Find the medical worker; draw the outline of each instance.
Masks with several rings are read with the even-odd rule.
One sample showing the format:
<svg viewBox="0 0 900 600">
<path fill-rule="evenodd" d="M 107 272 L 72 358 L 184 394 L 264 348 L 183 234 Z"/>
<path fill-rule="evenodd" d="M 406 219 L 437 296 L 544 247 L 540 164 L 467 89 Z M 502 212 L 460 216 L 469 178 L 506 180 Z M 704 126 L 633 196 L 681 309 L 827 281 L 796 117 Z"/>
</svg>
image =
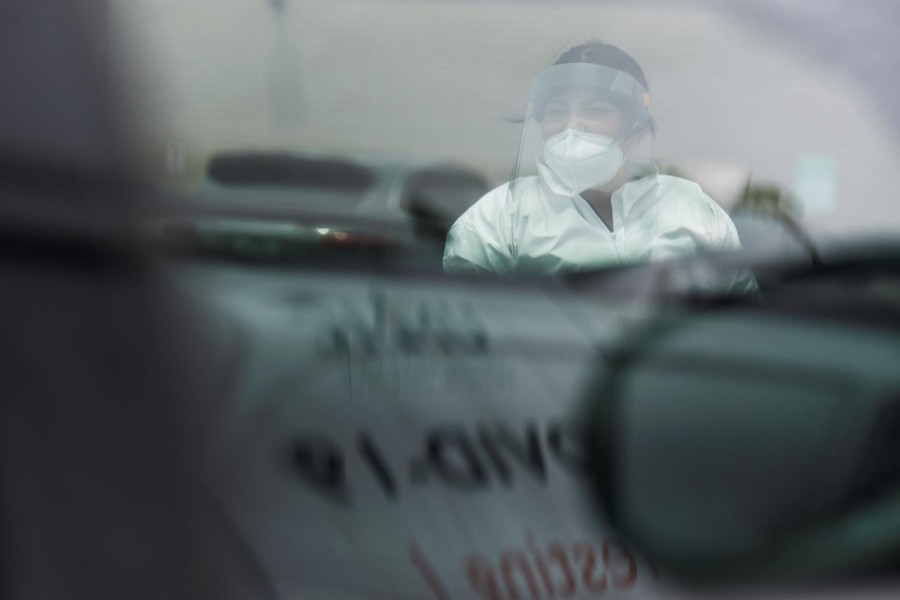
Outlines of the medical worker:
<svg viewBox="0 0 900 600">
<path fill-rule="evenodd" d="M 489 192 L 456 221 L 449 233 L 443 259 L 445 271 L 508 274 L 544 274 L 577 271 L 625 263 L 666 259 L 699 253 L 741 249 L 736 229 L 727 214 L 692 181 L 660 174 L 652 163 L 631 159 L 634 148 L 655 126 L 650 114 L 651 98 L 646 78 L 637 62 L 617 47 L 596 41 L 570 48 L 554 64 L 537 75 L 532 84 L 516 168 L 511 181 Z"/>
</svg>

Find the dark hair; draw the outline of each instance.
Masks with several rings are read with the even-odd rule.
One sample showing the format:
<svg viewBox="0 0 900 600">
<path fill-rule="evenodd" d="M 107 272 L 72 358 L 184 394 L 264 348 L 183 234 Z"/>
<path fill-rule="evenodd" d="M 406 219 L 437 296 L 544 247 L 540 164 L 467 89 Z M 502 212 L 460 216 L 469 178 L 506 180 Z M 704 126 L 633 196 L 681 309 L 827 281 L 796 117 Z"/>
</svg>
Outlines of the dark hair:
<svg viewBox="0 0 900 600">
<path fill-rule="evenodd" d="M 635 59 L 618 47 L 596 40 L 593 40 L 574 46 L 563 52 L 555 61 L 554 65 L 574 63 L 592 63 L 616 69 L 627 73 L 634 77 L 649 93 L 649 85 L 643 71 Z M 648 128 L 652 135 L 656 134 L 656 123 L 652 116 L 639 129 Z M 542 120 L 545 107 L 543 102 L 535 109 L 538 120 Z M 626 114 L 632 114 L 632 107 L 617 103 Z"/>
<path fill-rule="evenodd" d="M 642 70 L 637 61 L 618 47 L 595 40 L 572 47 L 561 54 L 553 65 L 572 63 L 591 63 L 605 66 L 629 73 L 649 91 L 649 86 Z"/>
</svg>

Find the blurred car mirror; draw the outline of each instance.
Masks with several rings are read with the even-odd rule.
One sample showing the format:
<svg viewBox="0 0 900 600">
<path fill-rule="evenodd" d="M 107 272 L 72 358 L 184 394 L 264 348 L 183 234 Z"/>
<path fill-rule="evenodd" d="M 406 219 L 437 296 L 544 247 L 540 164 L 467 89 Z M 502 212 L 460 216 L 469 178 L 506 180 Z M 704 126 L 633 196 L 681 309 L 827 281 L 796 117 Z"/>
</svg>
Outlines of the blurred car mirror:
<svg viewBox="0 0 900 600">
<path fill-rule="evenodd" d="M 592 476 L 603 518 L 673 578 L 703 585 L 772 582 L 804 583 L 830 581 L 855 575 L 885 574 L 895 567 L 900 538 L 900 380 L 896 367 L 900 351 L 897 263 L 873 262 L 870 269 L 858 257 L 794 281 L 783 290 L 771 289 L 763 302 L 729 305 L 660 319 L 613 356 L 611 370 L 591 388 L 587 443 L 592 457 Z M 872 254 L 883 258 L 889 249 L 883 248 Z"/>
</svg>

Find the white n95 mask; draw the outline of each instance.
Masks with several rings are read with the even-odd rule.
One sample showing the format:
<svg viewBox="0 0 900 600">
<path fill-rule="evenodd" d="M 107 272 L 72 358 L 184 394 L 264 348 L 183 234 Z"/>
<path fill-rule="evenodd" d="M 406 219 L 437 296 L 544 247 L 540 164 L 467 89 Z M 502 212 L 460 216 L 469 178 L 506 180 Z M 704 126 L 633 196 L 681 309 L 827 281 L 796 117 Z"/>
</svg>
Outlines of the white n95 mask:
<svg viewBox="0 0 900 600">
<path fill-rule="evenodd" d="M 551 187 L 564 187 L 566 192 L 574 195 L 609 182 L 624 164 L 624 155 L 620 146 L 616 141 L 608 137 L 571 129 L 568 129 L 547 139 L 544 148 L 544 163 L 557 180 Z"/>
</svg>

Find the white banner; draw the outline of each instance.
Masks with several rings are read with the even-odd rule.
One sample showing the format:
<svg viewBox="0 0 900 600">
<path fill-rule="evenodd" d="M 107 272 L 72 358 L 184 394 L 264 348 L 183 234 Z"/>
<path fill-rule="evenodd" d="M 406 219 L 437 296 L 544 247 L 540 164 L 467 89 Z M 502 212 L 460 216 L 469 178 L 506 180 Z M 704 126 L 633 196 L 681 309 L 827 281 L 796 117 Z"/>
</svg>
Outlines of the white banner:
<svg viewBox="0 0 900 600">
<path fill-rule="evenodd" d="M 583 459 L 574 437 L 574 418 L 587 382 L 605 367 L 597 346 L 607 345 L 621 328 L 622 312 L 528 289 L 424 287 L 401 283 L 305 278 L 302 285 L 283 276 L 284 285 L 260 278 L 237 284 L 244 292 L 219 293 L 221 323 L 240 359 L 235 373 L 237 393 L 217 418 L 215 456 L 221 468 L 213 485 L 273 587 L 285 598 L 474 598 L 499 599 L 617 597 L 650 591 L 656 574 L 629 546 L 600 529 L 584 484 Z"/>
</svg>

